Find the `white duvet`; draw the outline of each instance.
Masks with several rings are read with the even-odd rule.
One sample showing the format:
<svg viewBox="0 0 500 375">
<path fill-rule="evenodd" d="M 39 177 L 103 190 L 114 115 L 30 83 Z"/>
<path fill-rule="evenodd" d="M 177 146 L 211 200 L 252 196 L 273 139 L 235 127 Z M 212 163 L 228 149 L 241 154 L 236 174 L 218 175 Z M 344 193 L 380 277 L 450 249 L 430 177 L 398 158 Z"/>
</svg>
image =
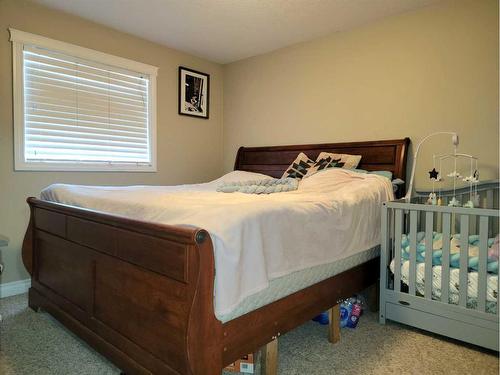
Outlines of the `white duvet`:
<svg viewBox="0 0 500 375">
<path fill-rule="evenodd" d="M 266 288 L 272 279 L 300 270 L 344 258 L 380 244 L 380 208 L 382 202 L 393 199 L 392 184 L 387 178 L 370 174 L 362 174 L 341 169 L 333 168 L 316 174 L 301 181 L 296 191 L 266 195 L 216 192 L 216 188 L 223 182 L 262 179 L 269 176 L 240 171 L 232 172 L 214 181 L 203 184 L 172 186 L 150 186 L 104 187 L 55 184 L 42 191 L 40 199 L 88 208 L 150 222 L 205 228 L 210 233 L 214 246 L 216 271 L 215 286 L 215 310 L 217 316 L 228 314 L 245 298 Z"/>
</svg>

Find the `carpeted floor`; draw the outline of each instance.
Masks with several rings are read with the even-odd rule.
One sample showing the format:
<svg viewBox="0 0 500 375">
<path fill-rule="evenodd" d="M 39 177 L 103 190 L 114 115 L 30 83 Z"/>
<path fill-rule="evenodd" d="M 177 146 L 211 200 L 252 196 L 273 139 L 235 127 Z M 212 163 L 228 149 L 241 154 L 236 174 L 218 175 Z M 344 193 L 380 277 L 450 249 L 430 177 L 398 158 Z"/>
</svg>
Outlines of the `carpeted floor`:
<svg viewBox="0 0 500 375">
<path fill-rule="evenodd" d="M 499 362 L 498 354 L 486 351 L 393 323 L 383 326 L 378 324 L 376 314 L 367 312 L 362 316 L 358 328 L 354 330 L 343 329 L 341 342 L 335 345 L 328 344 L 326 327 L 310 322 L 281 337 L 279 344 L 279 373 L 288 375 L 367 374 L 498 374 Z M 27 295 L 21 295 L 0 300 L 0 312 L 3 316 L 0 339 L 0 374 L 7 375 L 16 374 L 57 374 L 118 374 L 119 370 L 45 313 L 36 313 L 27 308 Z"/>
</svg>

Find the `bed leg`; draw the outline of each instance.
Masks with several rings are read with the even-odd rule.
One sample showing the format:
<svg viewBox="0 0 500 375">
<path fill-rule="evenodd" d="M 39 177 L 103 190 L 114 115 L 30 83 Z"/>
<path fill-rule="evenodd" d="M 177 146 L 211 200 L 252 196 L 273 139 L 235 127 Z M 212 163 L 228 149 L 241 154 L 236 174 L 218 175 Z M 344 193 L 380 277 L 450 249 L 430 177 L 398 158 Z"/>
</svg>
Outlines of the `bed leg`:
<svg viewBox="0 0 500 375">
<path fill-rule="evenodd" d="M 329 341 L 334 344 L 340 341 L 340 304 L 338 304 L 329 309 L 329 327 L 328 333 L 329 331 L 328 337 Z"/>
<path fill-rule="evenodd" d="M 278 375 L 278 339 L 276 338 L 261 348 L 261 375 Z"/>
<path fill-rule="evenodd" d="M 43 311 L 41 307 L 40 308 L 39 296 L 37 292 L 34 289 L 30 288 L 28 292 L 28 307 L 35 311 L 36 312 L 41 312 Z"/>
</svg>

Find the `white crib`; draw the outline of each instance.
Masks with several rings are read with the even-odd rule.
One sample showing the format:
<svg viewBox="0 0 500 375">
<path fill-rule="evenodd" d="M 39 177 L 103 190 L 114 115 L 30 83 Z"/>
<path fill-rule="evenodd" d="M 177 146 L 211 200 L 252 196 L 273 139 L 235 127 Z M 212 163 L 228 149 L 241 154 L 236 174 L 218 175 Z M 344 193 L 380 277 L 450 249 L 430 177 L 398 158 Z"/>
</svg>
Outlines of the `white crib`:
<svg viewBox="0 0 500 375">
<path fill-rule="evenodd" d="M 479 187 L 483 205 L 490 208 L 470 208 L 424 205 L 418 197 L 409 204 L 402 200 L 384 203 L 382 211 L 382 227 L 380 285 L 380 321 L 383 325 L 387 319 L 409 325 L 494 350 L 499 351 L 499 309 L 497 305 L 499 285 L 498 271 L 488 272 L 488 239 L 496 236 L 499 232 L 499 210 L 492 207 L 498 207 L 498 181 Z M 477 253 L 474 265 L 469 264 L 469 251 Z M 407 235 L 409 246 L 402 249 L 402 241 L 403 234 Z M 477 245 L 470 245 L 470 235 L 477 235 Z M 437 263 L 433 265 L 433 256 L 437 254 L 442 254 Z M 422 249 L 436 249 L 432 251 L 417 252 L 417 245 Z M 434 244 L 433 237 L 440 238 Z"/>
</svg>

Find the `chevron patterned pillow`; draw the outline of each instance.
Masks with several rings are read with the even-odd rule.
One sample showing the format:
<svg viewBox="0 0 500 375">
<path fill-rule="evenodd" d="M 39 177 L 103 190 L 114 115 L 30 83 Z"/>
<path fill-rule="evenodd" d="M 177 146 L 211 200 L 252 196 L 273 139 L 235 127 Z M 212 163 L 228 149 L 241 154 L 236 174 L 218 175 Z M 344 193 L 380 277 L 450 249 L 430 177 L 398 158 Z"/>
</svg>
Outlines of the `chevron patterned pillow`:
<svg viewBox="0 0 500 375">
<path fill-rule="evenodd" d="M 303 177 L 305 178 L 309 177 L 318 172 L 322 170 L 335 167 L 340 168 L 344 167 L 344 163 L 342 161 L 341 163 L 341 158 L 333 158 L 330 156 L 328 156 L 324 158 L 318 158 L 314 164 L 314 165 L 309 168 L 305 176 Z"/>
<path fill-rule="evenodd" d="M 281 178 L 289 178 L 302 179 L 306 175 L 308 171 L 316 162 L 312 160 L 305 154 L 301 152 L 297 157 L 292 163 L 286 170 Z"/>
<path fill-rule="evenodd" d="M 360 162 L 362 157 L 361 155 L 341 154 L 333 153 L 321 152 L 318 156 L 316 160 L 317 162 L 321 159 L 326 159 L 327 157 L 331 157 L 333 161 L 335 159 L 340 159 L 340 162 L 344 164 L 343 165 L 342 168 L 353 169 L 357 168 L 357 167 Z"/>
</svg>

